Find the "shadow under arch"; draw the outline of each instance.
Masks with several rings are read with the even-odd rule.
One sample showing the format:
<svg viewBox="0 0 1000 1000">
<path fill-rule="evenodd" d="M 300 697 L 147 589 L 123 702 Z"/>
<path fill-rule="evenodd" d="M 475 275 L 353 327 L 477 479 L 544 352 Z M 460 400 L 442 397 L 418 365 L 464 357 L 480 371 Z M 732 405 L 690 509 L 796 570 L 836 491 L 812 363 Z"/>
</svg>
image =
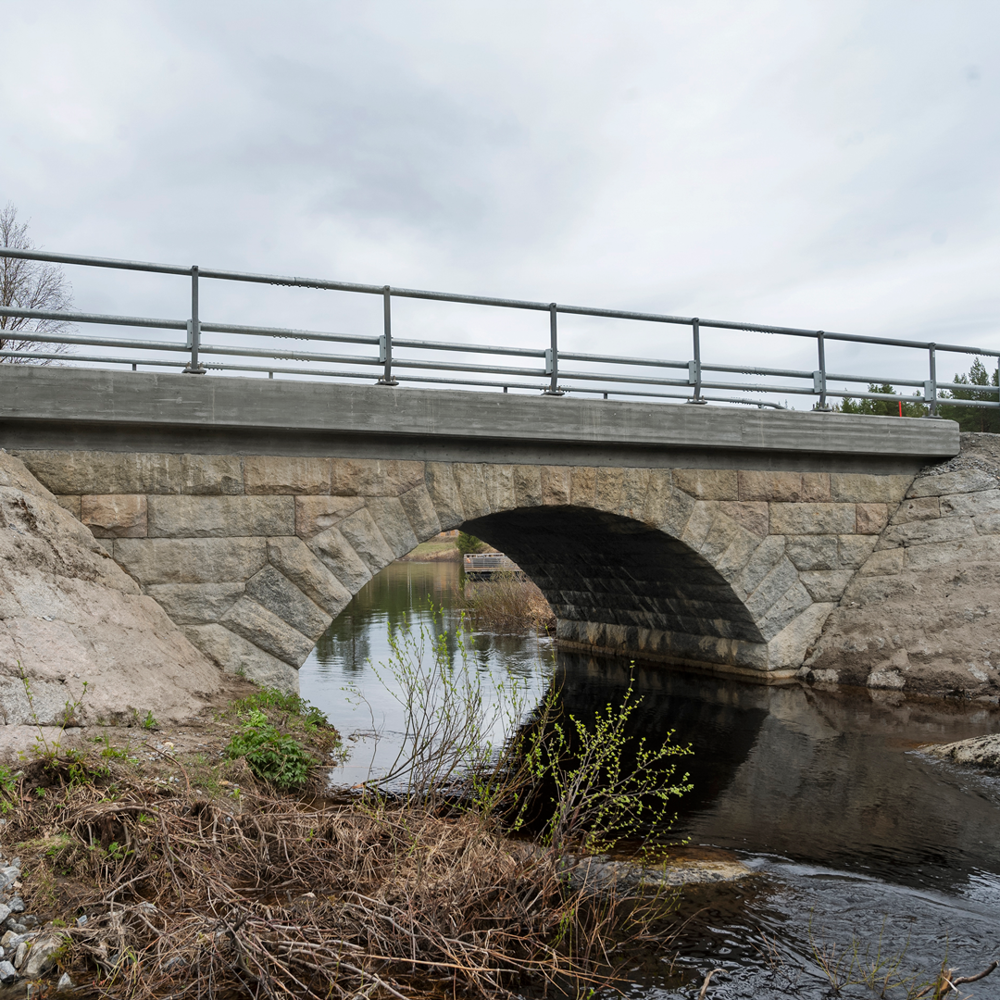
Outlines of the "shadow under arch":
<svg viewBox="0 0 1000 1000">
<path fill-rule="evenodd" d="M 759 659 L 766 663 L 767 640 L 746 605 L 712 563 L 686 544 L 649 525 L 627 517 L 578 506 L 554 505 L 504 511 L 465 521 L 463 529 L 509 555 L 539 587 L 557 614 L 559 639 L 591 648 L 628 649 L 641 654 L 702 662 L 754 666 Z"/>
</svg>

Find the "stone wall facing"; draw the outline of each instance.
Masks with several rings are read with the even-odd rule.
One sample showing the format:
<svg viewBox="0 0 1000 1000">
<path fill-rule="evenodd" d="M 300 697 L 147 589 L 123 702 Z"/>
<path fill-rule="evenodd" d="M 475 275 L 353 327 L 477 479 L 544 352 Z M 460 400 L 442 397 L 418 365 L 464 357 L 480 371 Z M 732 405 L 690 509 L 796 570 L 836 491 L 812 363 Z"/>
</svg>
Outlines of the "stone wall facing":
<svg viewBox="0 0 1000 1000">
<path fill-rule="evenodd" d="M 297 684 L 297 670 L 329 623 L 372 575 L 439 531 L 462 526 L 509 553 L 539 583 L 559 618 L 559 634 L 565 643 L 757 674 L 786 675 L 799 668 L 858 569 L 868 563 L 914 477 L 906 475 L 513 465 L 301 457 L 62 451 L 18 451 L 34 475 L 97 537 L 112 556 L 216 664 L 261 682 L 291 688 Z"/>
</svg>

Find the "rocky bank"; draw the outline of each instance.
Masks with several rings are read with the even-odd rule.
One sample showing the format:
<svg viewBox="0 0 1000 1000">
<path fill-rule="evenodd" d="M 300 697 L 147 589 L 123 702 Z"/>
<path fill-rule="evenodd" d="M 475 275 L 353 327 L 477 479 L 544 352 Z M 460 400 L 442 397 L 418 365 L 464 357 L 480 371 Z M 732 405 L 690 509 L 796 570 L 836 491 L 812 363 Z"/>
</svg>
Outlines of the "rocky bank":
<svg viewBox="0 0 1000 1000">
<path fill-rule="evenodd" d="M 963 434 L 960 454 L 948 462 L 925 468 L 915 479 L 884 528 L 873 551 L 854 576 L 799 673 L 803 678 L 819 684 L 848 684 L 909 693 L 971 697 L 997 702 L 1000 690 L 1000 434 Z"/>
<path fill-rule="evenodd" d="M 223 686 L 223 675 L 187 638 L 153 599 L 142 594 L 136 582 L 115 563 L 89 530 L 59 504 L 18 459 L 0 450 L 0 722 L 0 747 L 17 742 L 19 727 L 45 725 L 141 722 L 150 713 L 160 721 L 176 721 L 196 715 Z"/>
</svg>

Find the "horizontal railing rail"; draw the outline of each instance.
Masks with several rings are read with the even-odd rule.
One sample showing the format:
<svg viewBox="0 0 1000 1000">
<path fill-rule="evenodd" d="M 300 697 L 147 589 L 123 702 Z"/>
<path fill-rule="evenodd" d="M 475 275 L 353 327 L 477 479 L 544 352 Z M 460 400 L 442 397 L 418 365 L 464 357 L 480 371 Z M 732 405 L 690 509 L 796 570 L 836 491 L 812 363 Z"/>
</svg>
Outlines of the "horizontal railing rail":
<svg viewBox="0 0 1000 1000">
<path fill-rule="evenodd" d="M 195 375 L 212 371 L 338 379 L 374 379 L 379 386 L 406 383 L 540 392 L 552 396 L 574 394 L 684 400 L 690 403 L 720 402 L 783 408 L 782 404 L 764 396 L 816 396 L 815 410 L 831 411 L 829 400 L 846 398 L 922 404 L 933 417 L 943 399 L 948 405 L 1000 408 L 1000 386 L 938 381 L 939 353 L 1000 359 L 1000 351 L 978 347 L 788 327 L 324 280 L 2 248 L 0 257 L 178 276 L 190 279 L 191 315 L 178 319 L 0 306 L 0 361 L 51 361 L 177 369 Z M 346 292 L 383 297 L 382 333 L 377 335 L 202 321 L 199 306 L 200 284 L 204 279 Z M 548 335 L 545 348 L 393 337 L 391 299 L 409 299 L 549 313 Z M 559 315 L 655 323 L 691 328 L 691 357 L 673 359 L 585 353 L 559 349 Z M 816 343 L 816 367 L 808 370 L 705 362 L 701 356 L 705 329 L 811 339 Z M 826 360 L 827 342 L 926 351 L 927 378 L 830 372 Z M 183 332 L 184 341 L 138 339 L 67 332 L 63 325 L 78 324 Z M 204 341 L 204 334 L 314 343 L 320 350 Z M 8 318 L 61 324 L 60 330 L 4 329 Z M 96 347 L 111 353 L 77 354 L 24 347 L 33 344 Z M 370 354 L 328 353 L 322 346 L 338 344 L 374 348 Z M 912 396 L 870 390 L 883 385 L 916 389 Z M 780 382 L 727 381 L 712 375 L 775 379 Z M 507 359 L 505 364 L 483 363 L 487 355 Z M 478 356 L 444 361 L 441 354 Z"/>
</svg>

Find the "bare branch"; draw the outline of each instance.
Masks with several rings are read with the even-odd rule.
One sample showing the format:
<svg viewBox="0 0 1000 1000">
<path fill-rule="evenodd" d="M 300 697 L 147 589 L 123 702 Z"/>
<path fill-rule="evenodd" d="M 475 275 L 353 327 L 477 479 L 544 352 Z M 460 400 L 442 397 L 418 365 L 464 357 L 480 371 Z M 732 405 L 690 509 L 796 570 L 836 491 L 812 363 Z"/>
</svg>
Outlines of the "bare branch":
<svg viewBox="0 0 1000 1000">
<path fill-rule="evenodd" d="M 42 262 L 15 258 L 0 257 L 0 306 L 37 310 L 68 311 L 72 305 L 71 287 L 60 266 Z M 73 328 L 71 324 L 58 320 L 41 320 L 22 317 L 0 316 L 0 351 L 26 355 L 36 352 L 62 354 L 70 352 L 70 345 L 24 339 L 24 334 L 56 336 Z M 17 208 L 10 202 L 0 212 L 0 248 L 31 250 L 35 246 L 27 234 L 28 222 L 17 223 Z M 55 363 L 52 359 L 5 355 L 0 357 L 0 363 L 48 365 Z"/>
</svg>

